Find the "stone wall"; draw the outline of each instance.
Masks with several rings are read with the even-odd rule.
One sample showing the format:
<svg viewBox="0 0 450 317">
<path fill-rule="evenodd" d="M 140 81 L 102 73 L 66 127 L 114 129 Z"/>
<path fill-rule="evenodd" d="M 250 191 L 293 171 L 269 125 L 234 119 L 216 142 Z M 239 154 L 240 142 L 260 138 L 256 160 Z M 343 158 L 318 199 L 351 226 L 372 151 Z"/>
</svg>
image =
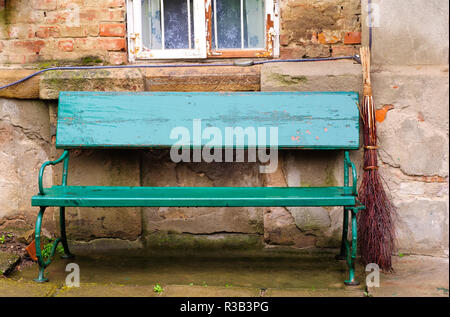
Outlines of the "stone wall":
<svg viewBox="0 0 450 317">
<path fill-rule="evenodd" d="M 448 43 L 441 39 L 448 38 L 448 31 L 441 26 L 448 24 L 448 6 L 439 1 L 403 0 L 394 2 L 380 1 L 381 23 L 374 31 L 373 53 L 374 61 L 373 83 L 377 109 L 388 111 L 379 125 L 381 170 L 398 211 L 397 225 L 399 250 L 403 252 L 446 255 L 448 251 Z M 37 175 L 40 164 L 59 155 L 54 146 L 58 94 L 60 90 L 179 91 L 327 91 L 350 90 L 361 91 L 362 76 L 360 66 L 351 60 L 319 63 L 280 63 L 242 68 L 228 67 L 128 70 L 48 72 L 17 86 L 0 91 L 0 228 L 23 230 L 33 227 L 37 209 L 30 206 L 30 197 L 37 193 Z M 338 247 L 342 220 L 341 208 L 68 208 L 68 233 L 73 243 L 93 248 L 218 248 L 225 247 L 253 248 L 274 245 L 302 247 Z M 279 168 L 274 174 L 260 175 L 255 164 L 173 164 L 166 151 L 71 151 L 69 184 L 77 185 L 184 186 L 318 186 L 343 184 L 342 152 L 283 151 L 280 155 Z M 123 1 L 72 1 L 83 5 L 85 19 L 81 30 L 67 30 L 49 19 L 30 19 L 36 13 L 55 18 L 69 1 L 44 0 L 38 1 L 0 0 L 0 8 L 17 7 L 17 11 L 0 10 L 0 63 L 14 63 L 0 70 L 0 86 L 32 73 L 15 63 L 27 63 L 39 67 L 50 61 L 64 64 L 88 56 L 97 56 L 102 64 L 126 60 L 125 52 L 107 47 L 88 47 L 79 43 L 97 43 L 124 38 L 99 32 L 102 24 L 123 23 Z M 294 1 L 281 0 L 281 58 L 349 55 L 355 53 L 361 40 L 367 44 L 366 3 L 354 0 Z M 57 233 L 58 212 L 49 209 L 44 222 L 45 228 Z M 61 169 L 47 169 L 45 184 L 59 183 Z M 361 151 L 354 151 L 351 155 L 361 175 Z M 74 42 L 74 50 L 68 51 L 59 41 Z M 424 30 L 417 27 L 417 20 L 428 20 Z M 410 29 L 406 38 L 400 30 Z M 96 63 L 88 58 L 85 62 Z"/>
<path fill-rule="evenodd" d="M 67 63 L 73 61 L 83 64 L 102 63 L 119 64 L 126 63 L 127 59 L 126 45 L 125 6 L 125 0 L 0 0 L 0 64 L 36 64 L 42 67 Z"/>
<path fill-rule="evenodd" d="M 449 109 L 448 24 L 449 2 L 437 0 L 423 1 L 419 0 L 385 1 L 374 0 L 375 8 L 378 13 L 379 24 L 373 28 L 373 56 L 374 70 L 372 75 L 375 101 L 379 109 L 393 108 L 387 112 L 385 120 L 378 124 L 380 144 L 380 157 L 383 177 L 391 191 L 398 214 L 397 221 L 398 247 L 408 252 L 448 254 L 449 204 L 448 162 L 449 158 Z M 364 33 L 363 42 L 368 43 L 367 23 L 363 23 Z M 362 7 L 366 8 L 366 0 Z"/>
<path fill-rule="evenodd" d="M 356 54 L 358 51 L 358 47 L 361 42 L 361 11 L 360 0 L 320 0 L 316 1 L 306 0 L 282 0 L 280 3 L 281 17 L 280 42 L 280 56 L 285 59 L 294 58 L 328 57 L 333 56 L 347 56 Z"/>
</svg>

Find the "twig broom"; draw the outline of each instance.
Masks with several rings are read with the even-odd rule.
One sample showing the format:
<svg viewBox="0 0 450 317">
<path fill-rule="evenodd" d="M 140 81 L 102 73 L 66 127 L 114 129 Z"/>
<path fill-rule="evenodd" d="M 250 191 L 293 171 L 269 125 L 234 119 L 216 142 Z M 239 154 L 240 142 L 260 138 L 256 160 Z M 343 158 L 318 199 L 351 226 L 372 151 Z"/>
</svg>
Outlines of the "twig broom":
<svg viewBox="0 0 450 317">
<path fill-rule="evenodd" d="M 360 110 L 363 123 L 364 165 L 364 170 L 363 177 L 359 192 L 359 199 L 367 208 L 358 214 L 358 246 L 360 251 L 363 264 L 376 263 L 384 271 L 392 271 L 392 265 L 391 256 L 394 250 L 394 245 L 395 233 L 393 219 L 394 207 L 386 193 L 378 170 L 377 155 L 377 141 L 375 115 L 375 109 L 372 91 L 370 73 L 370 52 L 368 47 L 361 47 L 360 52 L 363 71 L 364 85 L 363 103 Z"/>
</svg>

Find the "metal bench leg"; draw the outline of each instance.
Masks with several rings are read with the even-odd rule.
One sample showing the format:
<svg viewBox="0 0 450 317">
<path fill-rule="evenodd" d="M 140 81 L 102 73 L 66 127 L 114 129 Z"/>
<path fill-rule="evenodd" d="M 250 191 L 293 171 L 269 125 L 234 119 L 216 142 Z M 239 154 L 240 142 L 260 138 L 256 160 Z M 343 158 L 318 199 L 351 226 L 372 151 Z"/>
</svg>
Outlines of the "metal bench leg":
<svg viewBox="0 0 450 317">
<path fill-rule="evenodd" d="M 45 268 L 51 263 L 51 260 L 55 253 L 57 246 L 61 241 L 61 238 L 57 238 L 54 242 L 49 256 L 47 260 L 45 261 L 42 255 L 41 248 L 41 233 L 42 221 L 43 217 L 46 207 L 41 207 L 37 217 L 36 222 L 35 232 L 35 236 L 36 256 L 38 260 L 39 270 L 38 277 L 33 280 L 40 283 L 49 281 L 44 275 Z"/>
<path fill-rule="evenodd" d="M 334 257 L 338 260 L 345 260 L 346 258 L 346 246 L 345 242 L 347 241 L 348 235 L 348 208 L 346 207 L 344 207 L 343 214 L 343 228 L 341 244 L 340 253 Z"/>
<path fill-rule="evenodd" d="M 40 211 L 39 212 L 36 220 L 35 233 L 35 239 L 36 255 L 38 259 L 39 269 L 38 277 L 33 280 L 40 283 L 49 281 L 48 280 L 48 279 L 44 277 L 44 270 L 46 266 L 43 260 L 41 252 L 41 240 L 40 238 L 41 234 L 41 230 L 42 220 L 46 207 L 40 207 Z"/>
<path fill-rule="evenodd" d="M 61 258 L 67 259 L 76 257 L 70 252 L 70 251 L 68 246 L 66 234 L 65 217 L 65 207 L 60 207 L 60 226 L 61 242 L 63 246 L 64 250 L 64 255 L 61 256 Z"/>
<path fill-rule="evenodd" d="M 355 286 L 360 284 L 355 278 L 355 262 L 357 251 L 357 217 L 356 217 L 358 210 L 357 208 L 350 208 L 351 212 L 352 228 L 352 238 L 351 253 L 349 243 L 347 240 L 345 242 L 347 254 L 347 262 L 349 269 L 349 278 L 343 283 L 350 286 Z"/>
</svg>

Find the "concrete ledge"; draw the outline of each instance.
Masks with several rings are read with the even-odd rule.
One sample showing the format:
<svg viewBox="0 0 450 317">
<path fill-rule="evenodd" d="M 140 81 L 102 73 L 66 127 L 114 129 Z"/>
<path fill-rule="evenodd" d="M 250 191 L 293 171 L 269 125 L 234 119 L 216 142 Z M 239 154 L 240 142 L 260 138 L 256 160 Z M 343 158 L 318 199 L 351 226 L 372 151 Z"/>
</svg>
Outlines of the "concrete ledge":
<svg viewBox="0 0 450 317">
<path fill-rule="evenodd" d="M 261 91 L 362 91 L 362 81 L 363 83 L 361 65 L 357 64 L 352 61 L 344 60 L 338 61 L 310 62 L 304 62 L 272 63 L 264 64 L 261 70 Z"/>
<path fill-rule="evenodd" d="M 70 250 L 75 253 L 90 254 L 103 253 L 126 252 L 132 250 L 142 249 L 143 245 L 141 239 L 139 238 L 133 241 L 114 238 L 100 238 L 89 241 L 69 240 Z"/>
<path fill-rule="evenodd" d="M 261 66 L 257 65 L 250 67 L 222 66 L 163 68 L 115 69 L 69 70 L 55 70 L 46 72 L 22 83 L 0 91 L 0 97 L 26 99 L 43 99 L 47 100 L 58 99 L 59 91 L 260 91 Z M 0 73 L 0 85 L 8 84 L 34 73 L 36 70 L 3 69 Z"/>
<path fill-rule="evenodd" d="M 244 67 L 230 66 L 212 66 L 210 67 L 191 67 L 169 68 L 151 68 L 143 69 L 142 72 L 144 74 L 146 90 L 149 91 L 260 91 L 260 76 L 261 66 Z"/>
<path fill-rule="evenodd" d="M 39 78 L 40 77 L 36 76 L 24 82 L 10 87 L 5 89 L 0 90 L 0 97 L 8 98 L 27 99 L 39 99 Z M 32 74 L 36 70 L 14 69 L 0 69 L 0 86 L 2 86 L 14 82 Z"/>
<path fill-rule="evenodd" d="M 225 233 L 207 234 L 201 235 L 181 233 L 174 233 L 168 232 L 156 231 L 145 234 L 145 246 L 150 249 L 155 250 L 199 250 L 197 251 L 215 250 L 219 249 L 224 250 L 254 250 L 263 249 L 262 236 L 257 234 Z"/>
<path fill-rule="evenodd" d="M 39 84 L 39 97 L 42 99 L 58 99 L 59 91 L 144 91 L 144 82 L 141 73 L 136 69 L 97 69 L 95 70 L 59 70 L 46 72 L 41 76 Z"/>
</svg>

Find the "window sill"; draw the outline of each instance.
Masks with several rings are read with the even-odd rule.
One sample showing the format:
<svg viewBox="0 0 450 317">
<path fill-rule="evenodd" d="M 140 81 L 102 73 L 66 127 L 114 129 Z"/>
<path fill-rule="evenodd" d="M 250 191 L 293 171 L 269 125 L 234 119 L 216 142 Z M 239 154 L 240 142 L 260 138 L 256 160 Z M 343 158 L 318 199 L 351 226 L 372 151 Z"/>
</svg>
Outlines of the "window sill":
<svg viewBox="0 0 450 317">
<path fill-rule="evenodd" d="M 221 66 L 162 68 L 120 69 L 48 71 L 16 86 L 0 91 L 0 97 L 27 99 L 40 99 L 51 100 L 58 99 L 60 91 L 191 91 L 260 91 L 261 65 L 247 67 Z M 1 72 L 0 83 L 9 83 L 31 74 L 35 70 L 27 70 L 18 77 L 17 70 L 9 70 L 3 69 Z"/>
</svg>

